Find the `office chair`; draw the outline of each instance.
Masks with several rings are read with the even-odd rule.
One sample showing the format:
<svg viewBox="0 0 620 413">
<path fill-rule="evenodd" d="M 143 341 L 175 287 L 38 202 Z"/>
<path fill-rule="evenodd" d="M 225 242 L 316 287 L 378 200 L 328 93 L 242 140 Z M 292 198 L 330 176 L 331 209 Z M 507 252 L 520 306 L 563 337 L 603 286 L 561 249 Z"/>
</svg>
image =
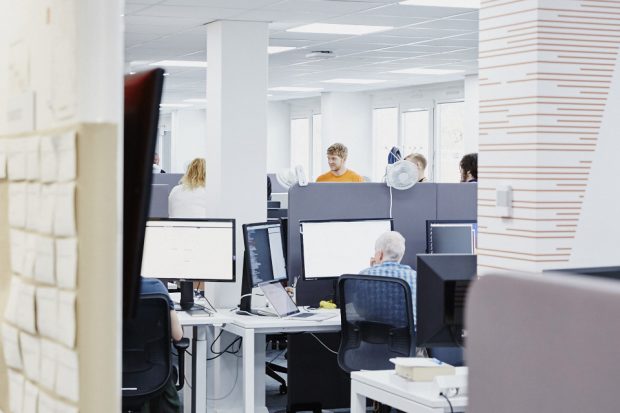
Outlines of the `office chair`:
<svg viewBox="0 0 620 413">
<path fill-rule="evenodd" d="M 148 400 L 162 393 L 165 385 L 171 378 L 177 375 L 172 363 L 170 312 L 167 296 L 160 294 L 140 295 L 135 318 L 123 321 L 123 353 L 122 392 L 122 408 L 123 412 L 139 411 Z M 178 355 L 178 377 L 177 392 L 183 388 L 184 380 L 184 355 L 189 343 L 189 339 L 185 338 L 177 342 L 173 343 Z"/>
<path fill-rule="evenodd" d="M 341 340 L 338 355 L 338 362 L 341 368 L 347 372 L 363 370 L 381 370 L 394 368 L 389 359 L 395 357 L 406 357 L 415 355 L 415 332 L 410 285 L 402 279 L 384 276 L 350 275 L 345 274 L 340 277 L 338 285 L 341 313 Z"/>
</svg>

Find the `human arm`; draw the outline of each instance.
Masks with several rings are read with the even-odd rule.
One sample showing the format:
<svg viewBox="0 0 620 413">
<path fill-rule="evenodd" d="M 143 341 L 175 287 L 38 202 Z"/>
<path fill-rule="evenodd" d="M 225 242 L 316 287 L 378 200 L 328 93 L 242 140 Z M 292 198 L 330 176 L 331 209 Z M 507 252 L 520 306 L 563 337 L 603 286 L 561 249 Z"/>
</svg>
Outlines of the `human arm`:
<svg viewBox="0 0 620 413">
<path fill-rule="evenodd" d="M 170 311 L 171 333 L 172 338 L 174 341 L 178 341 L 182 339 L 183 337 L 183 331 L 178 318 L 176 311 L 174 309 Z"/>
</svg>

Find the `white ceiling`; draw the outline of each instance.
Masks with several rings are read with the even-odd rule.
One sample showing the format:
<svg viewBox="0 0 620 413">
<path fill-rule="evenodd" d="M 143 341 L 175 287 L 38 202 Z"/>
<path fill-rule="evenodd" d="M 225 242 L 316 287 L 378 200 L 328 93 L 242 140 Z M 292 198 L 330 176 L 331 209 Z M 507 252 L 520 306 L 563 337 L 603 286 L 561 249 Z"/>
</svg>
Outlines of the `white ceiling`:
<svg viewBox="0 0 620 413">
<path fill-rule="evenodd" d="M 478 11 L 473 9 L 400 5 L 396 0 L 126 0 L 125 19 L 125 59 L 128 70 L 139 70 L 158 60 L 206 60 L 206 23 L 226 19 L 269 22 L 270 46 L 293 46 L 297 49 L 269 56 L 269 87 L 296 86 L 321 88 L 325 91 L 358 91 L 390 88 L 463 79 L 464 74 L 477 73 L 478 39 Z M 181 103 L 186 99 L 204 98 L 206 94 L 206 69 L 194 68 L 166 68 L 170 75 L 166 77 L 163 103 Z M 326 23 L 393 26 L 392 30 L 360 36 L 285 32 L 289 28 L 317 22 Z M 388 73 L 389 71 L 414 67 L 456 69 L 465 71 L 459 74 L 437 76 Z M 383 79 L 384 83 L 365 85 L 345 85 L 320 82 L 334 78 Z M 318 61 L 306 59 L 305 55 L 314 50 L 332 50 L 337 57 Z M 286 99 L 319 95 L 315 93 L 269 92 L 271 99 Z"/>
</svg>

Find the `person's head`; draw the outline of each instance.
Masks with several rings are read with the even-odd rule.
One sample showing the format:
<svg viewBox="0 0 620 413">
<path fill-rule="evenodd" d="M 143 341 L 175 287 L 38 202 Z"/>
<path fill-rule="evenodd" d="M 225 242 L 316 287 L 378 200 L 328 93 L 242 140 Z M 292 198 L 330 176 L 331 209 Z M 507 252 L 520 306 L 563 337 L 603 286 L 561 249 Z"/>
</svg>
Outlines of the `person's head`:
<svg viewBox="0 0 620 413">
<path fill-rule="evenodd" d="M 375 254 L 374 259 L 375 263 L 381 263 L 386 261 L 393 262 L 400 262 L 404 256 L 405 250 L 405 239 L 399 232 L 393 231 L 387 231 L 378 238 L 375 243 Z"/>
<path fill-rule="evenodd" d="M 478 173 L 477 162 L 477 153 L 471 153 L 463 156 L 460 162 L 461 182 L 467 182 L 473 179 L 477 180 L 478 176 L 477 171 Z"/>
<path fill-rule="evenodd" d="M 427 166 L 427 161 L 425 157 L 421 154 L 419 153 L 411 153 L 405 157 L 405 160 L 409 161 L 416 165 L 418 169 L 418 175 L 419 175 L 418 179 L 421 179 L 425 177 L 425 170 Z"/>
<path fill-rule="evenodd" d="M 160 158 L 158 153 L 156 151 L 154 154 L 153 164 L 158 165 L 160 165 Z"/>
<path fill-rule="evenodd" d="M 205 186 L 206 170 L 206 162 L 204 158 L 194 158 L 188 166 L 186 172 L 182 178 L 181 182 L 186 188 L 193 189 Z"/>
<path fill-rule="evenodd" d="M 327 158 L 329 166 L 331 171 L 336 173 L 341 171 L 346 172 L 345 162 L 348 154 L 348 150 L 346 146 L 340 143 L 335 143 L 327 148 Z"/>
</svg>

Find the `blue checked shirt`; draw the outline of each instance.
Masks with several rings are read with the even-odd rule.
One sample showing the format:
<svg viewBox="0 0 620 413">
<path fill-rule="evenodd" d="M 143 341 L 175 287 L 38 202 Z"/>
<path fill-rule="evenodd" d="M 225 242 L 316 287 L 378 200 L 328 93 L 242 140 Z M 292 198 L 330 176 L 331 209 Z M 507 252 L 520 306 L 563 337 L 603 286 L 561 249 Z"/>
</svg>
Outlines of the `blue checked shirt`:
<svg viewBox="0 0 620 413">
<path fill-rule="evenodd" d="M 359 273 L 364 275 L 383 276 L 393 277 L 402 279 L 408 283 L 410 287 L 412 295 L 413 308 L 414 324 L 416 320 L 416 271 L 409 266 L 395 262 L 383 262 L 383 263 L 364 269 Z M 371 299 L 377 299 L 377 305 L 388 303 L 388 306 L 393 307 L 394 312 L 400 312 L 404 303 L 400 303 L 393 295 L 394 291 L 374 291 Z"/>
</svg>

